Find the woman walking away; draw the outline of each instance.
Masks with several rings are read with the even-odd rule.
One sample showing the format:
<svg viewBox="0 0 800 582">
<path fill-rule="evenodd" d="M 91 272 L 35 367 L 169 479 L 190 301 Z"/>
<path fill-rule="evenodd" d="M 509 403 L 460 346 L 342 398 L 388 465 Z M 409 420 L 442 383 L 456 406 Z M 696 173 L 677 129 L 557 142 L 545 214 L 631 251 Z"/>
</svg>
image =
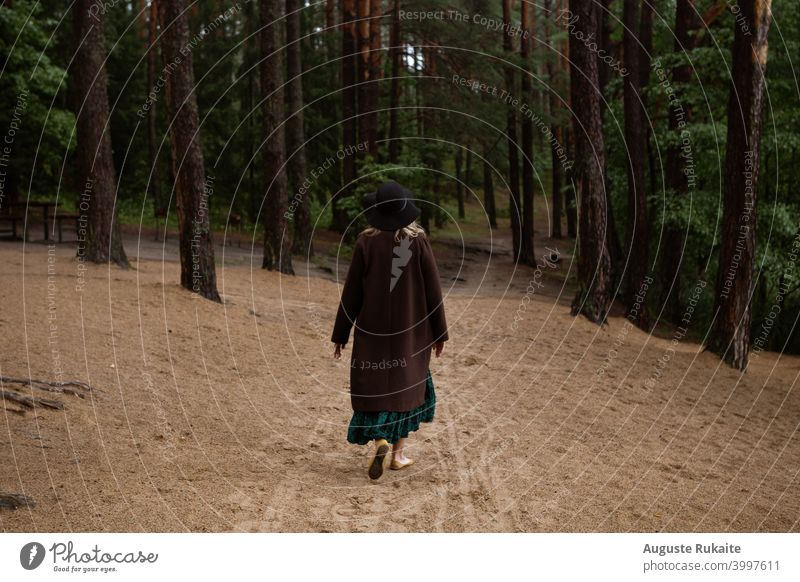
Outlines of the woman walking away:
<svg viewBox="0 0 800 582">
<path fill-rule="evenodd" d="M 348 340 L 351 328 L 355 325 L 350 374 L 351 403 L 354 411 L 348 430 L 348 441 L 361 446 L 375 440 L 375 450 L 367 473 L 372 480 L 381 476 L 392 445 L 390 469 L 398 470 L 410 466 L 414 461 L 404 455 L 407 434 L 418 429 L 421 422 L 431 422 L 434 416 L 435 392 L 429 369 L 431 350 L 439 357 L 448 338 L 439 274 L 431 248 L 423 229 L 415 222 L 421 211 L 413 204 L 411 192 L 394 182 L 387 182 L 364 198 L 365 214 L 370 225 L 357 239 L 342 295 L 331 340 L 335 344 L 334 357 L 338 359 Z"/>
</svg>

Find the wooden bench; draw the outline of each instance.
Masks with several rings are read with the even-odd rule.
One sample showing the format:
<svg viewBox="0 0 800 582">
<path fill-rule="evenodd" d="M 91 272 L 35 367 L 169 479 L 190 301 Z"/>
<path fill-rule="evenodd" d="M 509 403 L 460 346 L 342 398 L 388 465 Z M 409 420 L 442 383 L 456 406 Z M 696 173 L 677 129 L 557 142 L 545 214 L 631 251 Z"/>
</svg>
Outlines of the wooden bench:
<svg viewBox="0 0 800 582">
<path fill-rule="evenodd" d="M 27 241 L 25 226 L 25 217 L 11 212 L 7 210 L 0 212 L 0 235 L 6 234 L 10 234 L 13 240 L 23 239 Z M 23 235 L 21 238 L 18 234 L 18 224 L 23 228 Z"/>
<path fill-rule="evenodd" d="M 77 242 L 78 234 L 78 221 L 81 215 L 65 213 L 59 213 L 54 216 L 56 223 L 58 234 L 58 241 L 59 243 L 63 242 L 63 230 L 65 222 L 75 233 L 75 239 Z"/>
</svg>

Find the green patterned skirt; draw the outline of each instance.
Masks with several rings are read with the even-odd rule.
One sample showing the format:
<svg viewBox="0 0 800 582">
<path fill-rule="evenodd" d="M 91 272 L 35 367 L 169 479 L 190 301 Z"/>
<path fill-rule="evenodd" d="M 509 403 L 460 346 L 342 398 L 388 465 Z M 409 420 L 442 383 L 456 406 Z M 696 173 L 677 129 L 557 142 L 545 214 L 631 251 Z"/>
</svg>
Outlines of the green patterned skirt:
<svg viewBox="0 0 800 582">
<path fill-rule="evenodd" d="M 413 410 L 404 412 L 354 412 L 348 430 L 347 441 L 354 444 L 364 445 L 373 440 L 383 438 L 393 444 L 402 438 L 406 438 L 410 432 L 418 430 L 421 422 L 432 422 L 434 418 L 436 397 L 433 382 L 429 370 L 427 378 L 425 397 L 423 404 Z"/>
</svg>

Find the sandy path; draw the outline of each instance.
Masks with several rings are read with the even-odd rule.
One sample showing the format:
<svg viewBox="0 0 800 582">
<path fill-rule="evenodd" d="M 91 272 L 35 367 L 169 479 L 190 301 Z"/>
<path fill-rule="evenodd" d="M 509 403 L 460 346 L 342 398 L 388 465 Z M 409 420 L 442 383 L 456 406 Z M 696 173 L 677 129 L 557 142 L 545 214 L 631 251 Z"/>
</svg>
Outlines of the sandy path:
<svg viewBox="0 0 800 582">
<path fill-rule="evenodd" d="M 519 269 L 514 277 L 503 241 L 497 241 L 487 278 L 481 283 L 489 254 L 471 246 L 465 263 L 440 240 L 438 246 L 452 339 L 443 358 L 432 365 L 439 401 L 436 421 L 412 437 L 415 467 L 370 483 L 366 476 L 368 449 L 346 444 L 348 364 L 331 360 L 329 338 L 339 287 L 316 266 L 309 277 L 287 277 L 248 268 L 247 250 L 231 249 L 219 274 L 224 305 L 195 300 L 175 284 L 179 272 L 170 252 L 163 263 L 150 245 L 130 272 L 90 265 L 83 293 L 75 292 L 76 264 L 66 246 L 55 253 L 49 281 L 47 246 L 3 243 L 0 374 L 22 376 L 84 379 L 99 389 L 90 400 L 64 396 L 66 411 L 4 412 L 0 434 L 0 491 L 25 493 L 37 500 L 36 508 L 0 512 L 1 530 L 200 531 L 667 531 L 679 530 L 798 531 L 800 511 L 799 358 L 763 353 L 744 377 L 685 340 L 669 353 L 670 342 L 627 327 L 619 317 L 602 329 L 568 314 L 561 288 L 569 256 L 558 269 L 545 272 L 543 287 L 521 304 L 532 270 Z M 665 353 L 669 361 L 655 382 L 648 384 Z"/>
</svg>

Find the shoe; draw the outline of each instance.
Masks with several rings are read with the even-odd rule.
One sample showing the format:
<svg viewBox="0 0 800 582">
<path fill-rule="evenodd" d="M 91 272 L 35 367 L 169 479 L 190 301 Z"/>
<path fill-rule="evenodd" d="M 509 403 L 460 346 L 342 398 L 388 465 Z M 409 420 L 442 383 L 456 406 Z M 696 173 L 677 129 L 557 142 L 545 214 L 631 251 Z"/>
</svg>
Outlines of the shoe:
<svg viewBox="0 0 800 582">
<path fill-rule="evenodd" d="M 384 439 L 378 439 L 376 442 L 376 451 L 369 468 L 368 472 L 370 479 L 375 480 L 381 477 L 383 473 L 385 460 L 390 451 L 390 444 Z"/>
<path fill-rule="evenodd" d="M 414 464 L 414 460 L 409 458 L 406 463 L 401 463 L 393 459 L 391 462 L 390 468 L 393 470 L 400 470 L 408 467 Z"/>
</svg>

